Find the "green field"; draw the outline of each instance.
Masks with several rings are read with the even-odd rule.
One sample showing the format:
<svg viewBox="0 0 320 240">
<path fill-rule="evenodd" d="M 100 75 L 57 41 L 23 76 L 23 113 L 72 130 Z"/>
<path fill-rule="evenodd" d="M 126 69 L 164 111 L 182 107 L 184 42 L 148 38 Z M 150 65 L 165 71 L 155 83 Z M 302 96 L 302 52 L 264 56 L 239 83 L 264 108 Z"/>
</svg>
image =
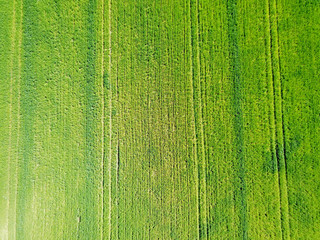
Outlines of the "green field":
<svg viewBox="0 0 320 240">
<path fill-rule="evenodd" d="M 320 238 L 320 0 L 0 0 L 0 240 L 16 239 L 21 240 L 123 239 L 146 240 L 190 239 L 315 240 Z"/>
</svg>

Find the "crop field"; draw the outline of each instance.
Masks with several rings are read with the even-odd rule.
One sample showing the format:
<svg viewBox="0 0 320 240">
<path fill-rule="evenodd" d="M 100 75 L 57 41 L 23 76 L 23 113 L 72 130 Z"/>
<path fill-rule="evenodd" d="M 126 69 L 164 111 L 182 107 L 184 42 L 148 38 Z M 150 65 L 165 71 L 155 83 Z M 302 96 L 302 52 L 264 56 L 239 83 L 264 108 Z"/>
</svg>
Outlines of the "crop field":
<svg viewBox="0 0 320 240">
<path fill-rule="evenodd" d="M 320 240 L 320 1 L 312 0 L 0 0 L 0 240 L 70 240 L 75 239 L 194 240 L 198 239 L 307 240 Z"/>
</svg>

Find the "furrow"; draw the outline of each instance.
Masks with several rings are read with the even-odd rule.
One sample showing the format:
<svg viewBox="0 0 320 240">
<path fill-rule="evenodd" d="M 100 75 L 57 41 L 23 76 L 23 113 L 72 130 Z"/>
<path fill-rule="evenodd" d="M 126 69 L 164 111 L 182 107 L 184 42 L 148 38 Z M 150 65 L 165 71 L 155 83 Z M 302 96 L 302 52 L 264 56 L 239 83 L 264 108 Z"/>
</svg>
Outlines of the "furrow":
<svg viewBox="0 0 320 240">
<path fill-rule="evenodd" d="M 104 144 L 105 134 L 104 129 L 105 131 L 104 122 L 105 114 L 104 87 L 105 87 L 104 82 L 104 0 L 101 0 L 101 107 L 102 105 L 101 115 L 101 166 L 101 217 L 100 221 L 101 227 L 101 234 L 100 238 L 103 239 L 104 229 L 104 184 L 105 186 L 104 177 L 104 163 L 105 153 Z"/>
<path fill-rule="evenodd" d="M 109 197 L 108 208 L 109 206 L 108 221 L 108 239 L 111 240 L 111 227 L 112 221 L 111 223 L 112 203 L 112 190 L 111 186 L 112 174 L 112 88 L 112 76 L 111 72 L 112 68 L 112 54 L 111 41 L 112 33 L 111 22 L 112 16 L 111 14 L 112 4 L 111 0 L 109 0 L 108 3 L 108 29 L 109 33 L 108 44 L 109 50 L 108 48 L 109 54 L 108 70 L 109 86 L 109 92 L 108 90 L 109 100 L 108 104 L 109 110 L 109 131 L 108 135 L 109 139 L 108 170 L 109 175 L 108 178 L 108 183 L 109 189 L 108 187 L 109 194 L 108 192 Z"/>
<path fill-rule="evenodd" d="M 272 44 L 270 23 L 271 25 L 270 12 L 270 5 L 269 0 L 266 0 L 266 14 L 267 22 L 266 20 L 267 28 L 267 32 L 268 38 L 265 43 L 266 43 L 266 65 L 268 81 L 270 82 L 268 89 L 271 103 L 270 106 L 270 130 L 271 136 L 270 141 L 271 157 L 275 163 L 276 169 L 277 169 L 276 173 L 277 181 L 277 188 L 279 200 L 279 215 L 280 227 L 279 225 L 281 237 L 283 237 L 282 229 L 281 210 L 281 193 L 279 171 L 278 172 L 279 164 L 277 155 L 276 144 L 276 128 L 275 124 L 276 118 L 275 100 L 274 87 L 274 76 L 272 64 L 272 53 L 271 48 Z"/>
<path fill-rule="evenodd" d="M 278 174 L 279 178 L 280 198 L 281 220 L 282 234 L 282 238 L 286 240 L 286 239 L 290 239 L 289 224 L 288 196 L 286 170 L 284 142 L 284 134 L 282 114 L 282 100 L 283 96 L 282 96 L 280 68 L 279 57 L 279 42 L 278 38 L 277 21 L 277 13 L 276 4 L 275 0 L 271 0 L 272 2 L 269 1 L 270 38 L 271 60 L 272 65 L 273 87 L 274 99 L 275 121 L 275 131 L 276 153 L 277 158 L 278 162 Z"/>
<path fill-rule="evenodd" d="M 191 102 L 192 107 L 191 108 L 193 119 L 192 117 L 193 138 L 194 163 L 195 169 L 194 168 L 195 174 L 194 174 L 196 185 L 196 197 L 197 213 L 197 217 L 198 239 L 200 239 L 200 216 L 199 187 L 199 177 L 198 172 L 199 174 L 198 166 L 199 168 L 197 153 L 197 137 L 196 133 L 195 116 L 195 109 L 194 90 L 195 92 L 193 78 L 194 74 L 193 57 L 194 59 L 193 52 L 193 28 L 192 19 L 191 14 L 192 16 L 191 4 L 192 3 L 188 2 L 188 14 L 189 20 L 188 18 L 190 30 L 189 37 L 189 48 L 190 54 L 189 58 L 190 64 L 190 82 L 191 90 L 190 94 Z"/>
</svg>

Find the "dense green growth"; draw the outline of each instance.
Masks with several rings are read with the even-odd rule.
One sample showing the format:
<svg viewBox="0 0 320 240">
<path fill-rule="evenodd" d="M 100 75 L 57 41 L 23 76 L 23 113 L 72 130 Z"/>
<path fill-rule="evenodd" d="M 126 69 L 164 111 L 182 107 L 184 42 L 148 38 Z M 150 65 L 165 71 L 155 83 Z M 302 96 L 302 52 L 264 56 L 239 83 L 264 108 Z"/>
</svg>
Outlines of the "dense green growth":
<svg viewBox="0 0 320 240">
<path fill-rule="evenodd" d="M 320 146 L 320 2 L 316 0 L 172 0 L 0 0 L 0 190 L 0 239 L 209 239 L 320 239 L 320 166 L 319 162 Z"/>
</svg>

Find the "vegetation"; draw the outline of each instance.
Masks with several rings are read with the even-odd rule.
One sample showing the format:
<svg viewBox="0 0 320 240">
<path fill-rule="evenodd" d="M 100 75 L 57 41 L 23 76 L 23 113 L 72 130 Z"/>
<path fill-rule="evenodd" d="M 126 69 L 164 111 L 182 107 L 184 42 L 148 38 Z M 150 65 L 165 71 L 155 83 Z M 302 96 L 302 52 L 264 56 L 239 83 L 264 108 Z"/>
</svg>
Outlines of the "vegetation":
<svg viewBox="0 0 320 240">
<path fill-rule="evenodd" d="M 261 239 L 320 239 L 319 188 L 320 172 L 319 158 L 320 148 L 320 64 L 319 60 L 320 38 L 320 6 L 318 1 L 280 0 L 161 0 L 76 0 L 72 1 L 52 0 L 0 0 L 0 77 L 0 239 Z"/>
</svg>

